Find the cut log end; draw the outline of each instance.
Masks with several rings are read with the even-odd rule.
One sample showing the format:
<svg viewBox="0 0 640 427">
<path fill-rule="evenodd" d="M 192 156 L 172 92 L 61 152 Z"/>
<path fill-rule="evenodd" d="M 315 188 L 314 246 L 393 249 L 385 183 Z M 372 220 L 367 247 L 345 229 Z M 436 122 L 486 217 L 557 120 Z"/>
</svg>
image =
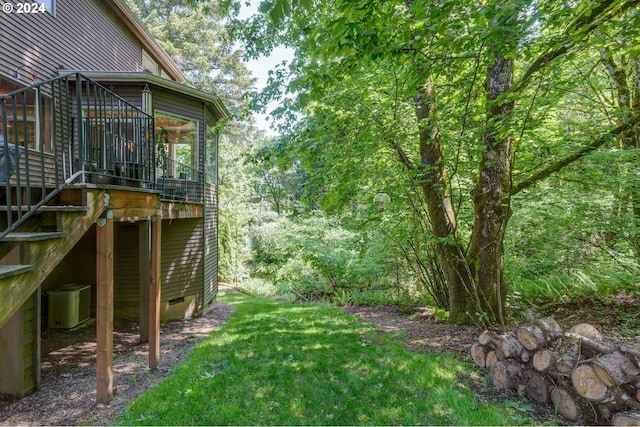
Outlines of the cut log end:
<svg viewBox="0 0 640 427">
<path fill-rule="evenodd" d="M 564 417 L 571 421 L 577 421 L 579 414 L 579 410 L 574 397 L 570 391 L 565 388 L 559 387 L 554 389 L 551 393 L 551 398 L 554 406 L 557 412 Z"/>
<path fill-rule="evenodd" d="M 549 390 L 550 382 L 544 375 L 537 371 L 532 369 L 527 369 L 522 374 L 522 382 L 525 387 L 525 391 L 528 396 L 539 403 L 550 403 L 550 395 Z"/>
<path fill-rule="evenodd" d="M 608 392 L 608 388 L 604 382 L 600 379 L 590 365 L 580 365 L 571 373 L 571 380 L 574 387 L 580 396 L 593 401 L 599 401 L 605 398 Z"/>
<path fill-rule="evenodd" d="M 545 338 L 544 333 L 540 328 L 534 325 L 523 325 L 518 328 L 516 332 L 518 339 L 524 347 L 526 349 L 532 351 L 537 349 L 543 346 L 545 342 Z"/>
<path fill-rule="evenodd" d="M 535 369 L 540 372 L 544 372 L 544 371 L 548 370 L 551 365 L 553 360 L 552 352 L 546 349 L 542 349 L 535 352 L 533 356 L 532 364 Z"/>
<path fill-rule="evenodd" d="M 495 388 L 502 390 L 516 389 L 519 383 L 518 380 L 519 368 L 504 361 L 497 361 L 491 368 L 489 375 Z"/>
<path fill-rule="evenodd" d="M 603 337 L 599 330 L 594 326 L 590 324 L 586 323 L 581 323 L 572 327 L 569 332 L 578 335 L 591 339 L 595 340 L 599 340 L 603 339 Z"/>
<path fill-rule="evenodd" d="M 640 426 L 640 412 L 623 412 L 615 414 L 612 418 L 612 425 L 617 426 Z"/>
<path fill-rule="evenodd" d="M 478 342 L 482 345 L 486 345 L 490 343 L 491 341 L 491 336 L 489 331 L 487 330 L 486 330 L 482 332 L 478 339 Z"/>
<path fill-rule="evenodd" d="M 474 362 L 478 366 L 482 368 L 486 368 L 486 354 L 485 347 L 478 343 L 474 343 L 471 347 L 471 355 Z"/>
<path fill-rule="evenodd" d="M 486 368 L 489 369 L 497 362 L 501 360 L 504 360 L 504 356 L 502 356 L 499 352 L 495 350 L 492 350 L 487 353 L 486 360 Z"/>
</svg>

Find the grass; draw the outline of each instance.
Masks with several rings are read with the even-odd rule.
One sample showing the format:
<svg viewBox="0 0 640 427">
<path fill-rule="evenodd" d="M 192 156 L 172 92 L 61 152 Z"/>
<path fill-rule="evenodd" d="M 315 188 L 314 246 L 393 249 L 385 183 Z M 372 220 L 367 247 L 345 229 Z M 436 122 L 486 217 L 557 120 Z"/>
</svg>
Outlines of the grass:
<svg viewBox="0 0 640 427">
<path fill-rule="evenodd" d="M 219 301 L 237 306 L 230 321 L 223 328 L 195 347 L 185 362 L 177 368 L 171 377 L 130 404 L 116 422 L 126 425 L 512 425 L 532 422 L 506 406 L 480 403 L 469 389 L 456 379 L 474 367 L 453 357 L 439 354 L 417 354 L 406 351 L 397 337 L 379 335 L 371 325 L 364 324 L 340 310 L 324 305 L 306 305 L 285 304 L 236 293 L 222 293 Z"/>
</svg>

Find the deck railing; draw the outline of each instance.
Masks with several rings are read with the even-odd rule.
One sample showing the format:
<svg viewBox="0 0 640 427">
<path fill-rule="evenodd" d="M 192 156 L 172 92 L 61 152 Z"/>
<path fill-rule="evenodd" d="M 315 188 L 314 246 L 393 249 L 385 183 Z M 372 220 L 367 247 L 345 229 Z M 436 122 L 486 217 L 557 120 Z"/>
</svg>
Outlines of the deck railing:
<svg viewBox="0 0 640 427">
<path fill-rule="evenodd" d="M 26 221 L 39 207 L 48 203 L 67 185 L 86 183 L 101 185 L 117 185 L 163 191 L 163 199 L 185 200 L 202 203 L 203 178 L 201 173 L 169 159 L 163 162 L 165 170 L 156 171 L 159 165 L 156 156 L 154 118 L 103 86 L 77 73 L 40 82 L 28 87 L 0 96 L 0 207 L 6 211 L 6 215 L 0 215 L 0 239 Z"/>
<path fill-rule="evenodd" d="M 162 193 L 161 199 L 169 201 L 194 202 L 202 203 L 204 195 L 204 177 L 203 173 L 187 165 L 164 155 L 158 162 L 158 168 L 157 187 Z"/>
<path fill-rule="evenodd" d="M 114 184 L 132 187 L 155 188 L 155 162 L 154 121 L 152 117 L 112 92 L 95 82 L 77 76 L 77 87 L 82 89 L 76 92 L 77 104 L 83 106 L 78 111 L 79 120 L 82 124 L 78 129 L 78 140 L 83 142 L 79 147 L 79 158 L 83 160 L 84 178 L 85 182 L 100 184 Z"/>
</svg>

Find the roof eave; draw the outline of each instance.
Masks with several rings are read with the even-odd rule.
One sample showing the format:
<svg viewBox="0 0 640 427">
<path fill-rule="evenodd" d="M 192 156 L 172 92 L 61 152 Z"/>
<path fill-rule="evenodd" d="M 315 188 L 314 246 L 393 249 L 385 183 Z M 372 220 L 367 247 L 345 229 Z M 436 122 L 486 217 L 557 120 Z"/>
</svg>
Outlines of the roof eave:
<svg viewBox="0 0 640 427">
<path fill-rule="evenodd" d="M 59 70 L 60 74 L 63 75 L 79 72 L 84 76 L 92 80 L 103 83 L 144 83 L 173 91 L 204 101 L 212 106 L 218 119 L 229 117 L 230 114 L 223 102 L 217 95 L 211 94 L 189 86 L 146 72 L 117 72 L 95 71 L 63 70 Z"/>
</svg>

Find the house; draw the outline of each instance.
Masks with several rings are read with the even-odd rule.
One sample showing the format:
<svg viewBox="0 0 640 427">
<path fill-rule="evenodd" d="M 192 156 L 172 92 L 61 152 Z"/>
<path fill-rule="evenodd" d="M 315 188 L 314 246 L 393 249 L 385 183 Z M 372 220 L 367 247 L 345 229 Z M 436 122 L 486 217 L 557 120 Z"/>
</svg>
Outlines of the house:
<svg viewBox="0 0 640 427">
<path fill-rule="evenodd" d="M 159 362 L 159 321 L 194 317 L 212 307 L 217 291 L 217 122 L 229 114 L 219 97 L 188 87 L 181 71 L 122 0 L 48 0 L 38 4 L 5 0 L 0 15 L 4 49 L 0 57 L 0 295 L 0 393 L 22 396 L 40 387 L 40 338 L 42 328 L 70 328 L 89 317 L 96 318 L 97 344 L 97 402 L 110 402 L 113 392 L 113 317 L 122 316 L 140 320 L 141 340 L 149 341 L 149 366 L 154 369 Z"/>
</svg>

